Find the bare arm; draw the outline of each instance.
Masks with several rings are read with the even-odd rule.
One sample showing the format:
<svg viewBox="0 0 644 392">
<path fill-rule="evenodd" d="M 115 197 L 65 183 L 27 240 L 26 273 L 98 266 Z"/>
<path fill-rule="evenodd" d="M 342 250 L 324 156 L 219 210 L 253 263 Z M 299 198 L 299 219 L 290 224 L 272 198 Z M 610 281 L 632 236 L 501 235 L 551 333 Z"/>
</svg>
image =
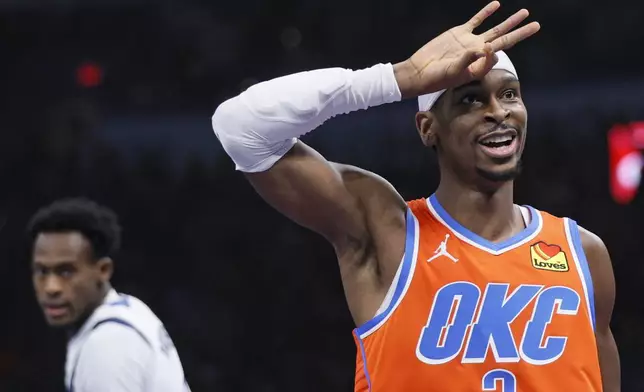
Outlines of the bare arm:
<svg viewBox="0 0 644 392">
<path fill-rule="evenodd" d="M 370 240 L 367 212 L 375 208 L 381 208 L 383 213 L 388 211 L 397 212 L 400 219 L 400 227 L 404 227 L 404 219 L 405 203 L 392 186 L 381 178 L 372 173 L 329 162 L 317 152 L 302 142 L 297 142 L 293 148 L 268 171 L 260 173 L 246 173 L 247 177 L 256 190 L 268 203 L 294 221 L 321 234 L 336 246 L 336 251 L 346 246 L 364 248 Z"/>
<path fill-rule="evenodd" d="M 602 377 L 603 388 L 604 392 L 617 392 L 621 391 L 620 362 L 618 350 L 610 326 L 615 298 L 615 283 L 611 260 L 606 246 L 598 236 L 580 227 L 580 236 L 592 276 L 594 291 L 596 326 L 596 339 Z"/>
<path fill-rule="evenodd" d="M 235 160 L 238 169 L 244 172 L 256 190 L 269 204 L 294 221 L 323 235 L 338 248 L 346 246 L 363 248 L 369 241 L 366 218 L 366 208 L 355 188 L 346 183 L 339 165 L 332 164 L 314 150 L 296 139 L 336 115 L 400 100 L 400 95 L 392 65 L 378 65 L 367 69 L 358 71 L 336 68 L 305 72 L 271 80 L 252 87 L 240 95 L 225 102 L 218 108 L 213 117 L 213 128 L 229 155 Z M 393 200 L 401 199 L 384 180 L 368 173 L 366 177 L 371 179 L 360 189 L 371 194 Z M 398 209 L 404 217 L 400 202 L 383 207 Z"/>
<path fill-rule="evenodd" d="M 495 65 L 496 59 L 494 52 L 508 48 L 537 32 L 540 26 L 535 22 L 511 31 L 528 16 L 527 10 L 521 10 L 496 27 L 478 35 L 472 31 L 501 6 L 495 1 L 486 6 L 466 23 L 453 28 L 429 42 L 408 59 L 394 66 L 383 64 L 357 71 L 335 68 L 298 73 L 258 84 L 219 106 L 213 117 L 213 127 L 225 150 L 234 159 L 238 170 L 245 172 L 256 190 L 272 205 L 293 220 L 322 234 L 336 245 L 349 244 L 365 244 L 370 242 L 367 208 L 373 198 L 392 202 L 384 205 L 385 212 L 392 210 L 404 217 L 400 198 L 394 190 L 383 181 L 365 172 L 360 187 L 351 187 L 344 182 L 345 176 L 313 150 L 295 140 L 335 116 L 433 92 L 462 84 L 483 76 Z"/>
</svg>

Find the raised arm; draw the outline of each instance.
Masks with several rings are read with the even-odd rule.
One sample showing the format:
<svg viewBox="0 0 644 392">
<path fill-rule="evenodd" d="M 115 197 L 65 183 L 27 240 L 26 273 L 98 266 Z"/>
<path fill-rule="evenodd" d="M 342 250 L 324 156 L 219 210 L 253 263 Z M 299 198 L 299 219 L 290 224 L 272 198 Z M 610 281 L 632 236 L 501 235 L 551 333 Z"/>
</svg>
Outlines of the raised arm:
<svg viewBox="0 0 644 392">
<path fill-rule="evenodd" d="M 618 350 L 610 326 L 615 298 L 615 283 L 611 260 L 606 246 L 598 236 L 580 227 L 580 237 L 589 266 L 593 282 L 596 319 L 595 332 L 603 385 L 603 391 L 608 392 L 621 392 L 620 362 Z"/>
<path fill-rule="evenodd" d="M 218 108 L 213 117 L 213 126 L 223 146 L 236 163 L 237 169 L 243 171 L 257 191 L 265 200 L 294 221 L 323 235 L 334 243 L 347 236 L 356 240 L 364 236 L 365 229 L 363 213 L 356 198 L 347 187 L 338 165 L 331 164 L 310 147 L 295 139 L 319 126 L 328 119 L 336 115 L 400 100 L 400 94 L 391 65 L 378 65 L 360 72 L 337 68 L 298 73 L 256 85 L 240 95 L 225 102 Z M 391 187 L 381 187 L 379 191 L 392 192 Z M 373 182 L 376 187 L 383 181 L 373 177 Z M 227 130 L 244 130 L 239 133 L 232 134 Z"/>
<path fill-rule="evenodd" d="M 335 244 L 365 244 L 370 242 L 371 215 L 391 215 L 404 222 L 404 203 L 391 186 L 375 175 L 328 162 L 319 154 L 296 139 L 335 116 L 455 86 L 485 75 L 497 60 L 494 52 L 508 48 L 538 31 L 540 25 L 532 23 L 511 32 L 529 13 L 521 10 L 499 25 L 480 35 L 471 32 L 500 6 L 496 1 L 489 4 L 466 23 L 450 30 L 431 41 L 407 60 L 396 65 L 380 64 L 367 69 L 355 71 L 337 68 L 298 73 L 261 83 L 220 105 L 212 118 L 213 128 L 225 150 L 235 162 L 237 169 L 244 172 L 260 195 L 269 203 L 296 222 L 317 231 Z"/>
</svg>

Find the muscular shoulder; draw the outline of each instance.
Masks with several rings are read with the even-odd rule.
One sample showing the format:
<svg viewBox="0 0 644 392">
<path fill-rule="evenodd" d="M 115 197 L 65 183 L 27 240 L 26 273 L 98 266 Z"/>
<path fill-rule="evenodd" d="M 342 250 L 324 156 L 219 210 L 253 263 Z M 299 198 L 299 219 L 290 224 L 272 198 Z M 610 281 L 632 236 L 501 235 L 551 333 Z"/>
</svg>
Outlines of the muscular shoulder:
<svg viewBox="0 0 644 392">
<path fill-rule="evenodd" d="M 590 231 L 583 228 L 579 227 L 580 240 L 587 260 L 591 275 L 594 289 L 594 299 L 596 311 L 596 322 L 599 329 L 608 328 L 612 314 L 615 297 L 615 281 L 611 259 L 606 245 L 600 237 Z"/>
<path fill-rule="evenodd" d="M 333 163 L 335 169 L 341 176 L 346 187 L 356 199 L 359 206 L 363 209 L 365 216 L 365 223 L 368 229 L 372 250 L 376 251 L 379 267 L 388 282 L 389 277 L 393 278 L 404 250 L 407 205 L 404 200 L 389 182 L 375 173 L 349 165 Z"/>
<path fill-rule="evenodd" d="M 579 233 L 582 246 L 592 272 L 592 270 L 600 268 L 606 265 L 611 265 L 611 262 L 607 247 L 601 238 L 594 233 L 580 226 L 579 227 Z"/>
<path fill-rule="evenodd" d="M 331 162 L 332 166 L 341 176 L 345 185 L 354 196 L 366 204 L 372 205 L 394 211 L 404 211 L 406 207 L 406 203 L 391 183 L 382 177 L 372 172 L 354 166 Z"/>
</svg>

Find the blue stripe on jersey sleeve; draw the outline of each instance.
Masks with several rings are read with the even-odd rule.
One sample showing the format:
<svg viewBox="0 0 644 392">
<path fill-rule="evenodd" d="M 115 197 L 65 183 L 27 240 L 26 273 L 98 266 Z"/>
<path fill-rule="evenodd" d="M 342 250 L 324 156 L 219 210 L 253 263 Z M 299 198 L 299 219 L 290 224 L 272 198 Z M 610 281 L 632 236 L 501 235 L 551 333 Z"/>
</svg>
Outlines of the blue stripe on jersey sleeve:
<svg viewBox="0 0 644 392">
<path fill-rule="evenodd" d="M 577 223 L 573 219 L 568 219 L 569 225 L 569 229 L 574 248 L 577 255 L 581 270 L 587 289 L 587 293 L 588 297 L 593 328 L 594 329 L 596 324 L 595 317 L 595 312 L 594 291 L 592 279 L 587 259 L 583 248 Z"/>
<path fill-rule="evenodd" d="M 386 310 L 364 324 L 356 328 L 357 335 L 360 336 L 377 325 L 392 312 L 404 291 L 404 289 L 407 283 L 413 262 L 413 256 L 414 257 L 416 229 L 415 218 L 410 209 L 407 209 L 406 218 L 406 235 L 404 255 L 402 262 L 401 272 L 398 280 L 396 284 L 395 290 L 391 300 Z"/>
</svg>

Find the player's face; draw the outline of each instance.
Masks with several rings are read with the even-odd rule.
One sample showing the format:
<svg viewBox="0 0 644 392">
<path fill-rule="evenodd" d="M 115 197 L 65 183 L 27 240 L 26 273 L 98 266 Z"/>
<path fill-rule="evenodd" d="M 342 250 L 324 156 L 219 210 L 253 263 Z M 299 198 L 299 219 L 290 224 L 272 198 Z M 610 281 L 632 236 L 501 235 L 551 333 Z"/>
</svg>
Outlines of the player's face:
<svg viewBox="0 0 644 392">
<path fill-rule="evenodd" d="M 511 73 L 501 70 L 492 70 L 483 80 L 470 83 L 448 91 L 441 98 L 440 105 L 436 108 L 435 113 L 432 139 L 437 148 L 441 166 L 446 166 L 466 181 L 488 188 L 494 188 L 505 182 L 513 179 L 519 174 L 521 157 L 525 143 L 527 123 L 527 112 L 522 100 L 519 82 Z"/>
<path fill-rule="evenodd" d="M 64 327 L 72 326 L 87 317 L 103 299 L 104 288 L 111 276 L 112 270 L 111 259 L 94 260 L 90 242 L 79 232 L 67 232 L 65 233 L 41 233 L 35 240 L 32 257 L 32 277 L 37 299 L 44 313 L 46 320 L 51 326 Z"/>
</svg>

